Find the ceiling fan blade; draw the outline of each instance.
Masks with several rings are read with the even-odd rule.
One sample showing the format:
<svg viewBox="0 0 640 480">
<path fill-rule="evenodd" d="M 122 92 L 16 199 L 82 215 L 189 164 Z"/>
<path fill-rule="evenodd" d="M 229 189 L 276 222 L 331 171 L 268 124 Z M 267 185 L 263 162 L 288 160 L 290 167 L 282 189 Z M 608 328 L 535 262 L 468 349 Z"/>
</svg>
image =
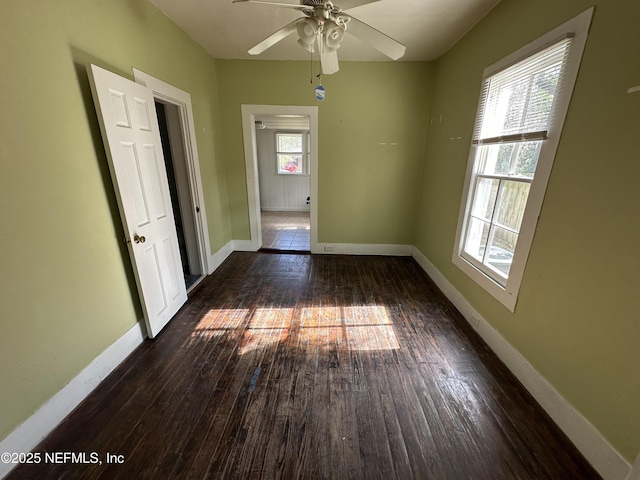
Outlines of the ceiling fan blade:
<svg viewBox="0 0 640 480">
<path fill-rule="evenodd" d="M 248 3 L 268 5 L 295 9 L 301 11 L 310 10 L 314 8 L 298 4 L 284 3 L 266 1 L 252 0 L 233 0 L 232 4 L 233 3 Z M 373 1 L 379 1 L 375 0 Z"/>
<path fill-rule="evenodd" d="M 339 2 L 341 10 L 346 10 L 360 6 L 381 1 L 379 0 L 340 0 Z"/>
<path fill-rule="evenodd" d="M 369 25 L 347 14 L 342 13 L 341 16 L 345 16 L 349 18 L 346 30 L 346 32 L 363 41 L 387 56 L 394 60 L 401 58 L 405 54 L 406 48 L 404 45 Z"/>
<path fill-rule="evenodd" d="M 321 65 L 323 74 L 328 75 L 338 72 L 339 70 L 338 58 L 336 50 L 331 50 L 320 53 Z"/>
<path fill-rule="evenodd" d="M 250 49 L 248 52 L 251 55 L 257 55 L 262 53 L 291 34 L 297 30 L 297 24 L 300 19 L 296 19 L 271 35 Z"/>
<path fill-rule="evenodd" d="M 328 75 L 338 72 L 339 68 L 337 50 L 329 48 L 324 44 L 322 35 L 318 35 L 318 49 L 320 53 L 320 57 L 322 73 Z"/>
</svg>

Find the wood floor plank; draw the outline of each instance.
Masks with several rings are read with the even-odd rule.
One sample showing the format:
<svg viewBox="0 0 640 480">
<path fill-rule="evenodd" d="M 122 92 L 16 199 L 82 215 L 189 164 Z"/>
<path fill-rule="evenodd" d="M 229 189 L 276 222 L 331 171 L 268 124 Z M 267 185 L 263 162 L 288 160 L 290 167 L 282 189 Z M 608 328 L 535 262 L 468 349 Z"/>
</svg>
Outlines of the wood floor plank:
<svg viewBox="0 0 640 480">
<path fill-rule="evenodd" d="M 173 478 L 178 479 L 467 479 L 598 479 L 598 475 L 411 258 L 391 257 L 325 256 L 235 252 L 191 294 L 189 300 L 158 338 L 143 342 L 69 417 L 36 448 L 36 452 L 96 452 L 104 459 L 107 452 L 124 456 L 124 463 L 99 464 L 47 463 L 18 466 L 7 479 Z"/>
</svg>

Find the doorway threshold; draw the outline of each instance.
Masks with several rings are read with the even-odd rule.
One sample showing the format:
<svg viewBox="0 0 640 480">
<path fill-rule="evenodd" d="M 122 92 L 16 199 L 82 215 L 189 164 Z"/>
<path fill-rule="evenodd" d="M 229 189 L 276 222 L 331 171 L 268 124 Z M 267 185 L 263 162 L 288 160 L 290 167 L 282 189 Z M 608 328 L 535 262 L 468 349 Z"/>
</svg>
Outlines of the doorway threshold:
<svg viewBox="0 0 640 480">
<path fill-rule="evenodd" d="M 185 275 L 185 279 L 187 294 L 191 293 L 192 292 L 197 288 L 204 279 L 206 277 L 203 275 Z"/>
<path fill-rule="evenodd" d="M 308 250 L 283 249 L 267 248 L 261 248 L 260 247 L 259 252 L 263 253 L 286 254 L 293 254 L 310 255 L 312 251 Z"/>
</svg>

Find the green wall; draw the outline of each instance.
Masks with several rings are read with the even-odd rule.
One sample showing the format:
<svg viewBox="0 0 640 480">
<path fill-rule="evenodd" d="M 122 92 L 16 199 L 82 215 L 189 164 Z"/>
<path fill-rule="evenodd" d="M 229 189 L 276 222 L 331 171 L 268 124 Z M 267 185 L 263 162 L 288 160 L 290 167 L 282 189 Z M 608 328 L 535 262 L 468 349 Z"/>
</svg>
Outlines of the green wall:
<svg viewBox="0 0 640 480">
<path fill-rule="evenodd" d="M 629 462 L 633 460 L 640 449 L 640 220 L 638 135 L 640 123 L 640 93 L 626 94 L 628 88 L 640 84 L 640 3 L 635 0 L 597 1 L 591 29 L 522 284 L 515 315 L 509 312 L 451 263 L 459 208 L 482 72 L 484 68 L 593 5 L 594 1 L 574 0 L 504 0 L 437 63 L 432 113 L 442 115 L 442 122 L 429 129 L 422 200 L 417 223 L 415 245 L 462 294 L 575 408 L 583 414 Z"/>
<path fill-rule="evenodd" d="M 315 98 L 308 62 L 216 60 L 220 98 L 221 115 L 224 119 L 223 140 L 234 239 L 249 239 L 245 165 L 241 125 L 241 104 L 288 105 L 319 105 L 318 202 L 318 239 L 321 243 L 412 244 L 415 213 L 418 204 L 433 65 L 425 62 L 341 62 L 339 73 L 321 78 L 326 91 L 326 99 L 320 103 Z"/>
<path fill-rule="evenodd" d="M 0 439 L 5 437 L 142 317 L 129 262 L 100 134 L 84 66 L 90 61 L 131 79 L 133 66 L 191 93 L 192 97 L 213 252 L 231 240 L 222 162 L 216 162 L 215 146 L 211 131 L 218 129 L 215 65 L 210 57 L 146 0 L 26 0 L 3 2 L 0 18 L 0 155 L 1 255 L 0 282 L 1 327 L 0 344 Z"/>
<path fill-rule="evenodd" d="M 339 74 L 322 78 L 328 97 L 322 104 L 315 101 L 307 62 L 213 60 L 146 0 L 26 0 L 4 4 L 0 21 L 0 111 L 1 291 L 0 382 L 0 439 L 7 435 L 141 318 L 115 200 L 84 67 L 90 61 L 129 78 L 133 66 L 191 93 L 213 254 L 232 239 L 249 239 L 240 104 L 319 105 L 319 241 L 328 243 L 415 244 L 475 308 L 630 461 L 640 449 L 640 350 L 640 239 L 637 136 L 640 94 L 626 95 L 627 88 L 640 84 L 640 64 L 638 60 L 640 4 L 635 0 L 599 0 L 579 77 L 528 262 L 515 315 L 510 313 L 451 264 L 451 256 L 482 69 L 592 5 L 585 0 L 504 0 L 438 62 L 342 62 Z M 428 130 L 429 118 L 442 115 Z"/>
</svg>

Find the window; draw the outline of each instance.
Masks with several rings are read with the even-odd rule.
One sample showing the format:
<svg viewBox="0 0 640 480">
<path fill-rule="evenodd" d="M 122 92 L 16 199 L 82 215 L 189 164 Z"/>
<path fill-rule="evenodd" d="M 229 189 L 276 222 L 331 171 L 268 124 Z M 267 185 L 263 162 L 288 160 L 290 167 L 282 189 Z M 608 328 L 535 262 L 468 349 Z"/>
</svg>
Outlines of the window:
<svg viewBox="0 0 640 480">
<path fill-rule="evenodd" d="M 551 115 L 558 88 L 559 81 L 570 45 L 571 39 L 566 38 L 515 64 L 484 79 L 482 96 L 474 139 L 475 150 L 473 183 L 470 188 L 469 204 L 461 252 L 463 257 L 498 283 L 504 286 L 508 278 L 531 185 L 534 179 L 542 144 L 547 138 Z"/>
<path fill-rule="evenodd" d="M 590 10 L 485 70 L 473 136 L 457 233 L 453 262 L 513 311 L 525 265 L 568 105 L 592 12 Z"/>
<path fill-rule="evenodd" d="M 308 135 L 304 133 L 296 132 L 276 133 L 276 149 L 277 173 L 282 174 L 308 174 Z"/>
</svg>

